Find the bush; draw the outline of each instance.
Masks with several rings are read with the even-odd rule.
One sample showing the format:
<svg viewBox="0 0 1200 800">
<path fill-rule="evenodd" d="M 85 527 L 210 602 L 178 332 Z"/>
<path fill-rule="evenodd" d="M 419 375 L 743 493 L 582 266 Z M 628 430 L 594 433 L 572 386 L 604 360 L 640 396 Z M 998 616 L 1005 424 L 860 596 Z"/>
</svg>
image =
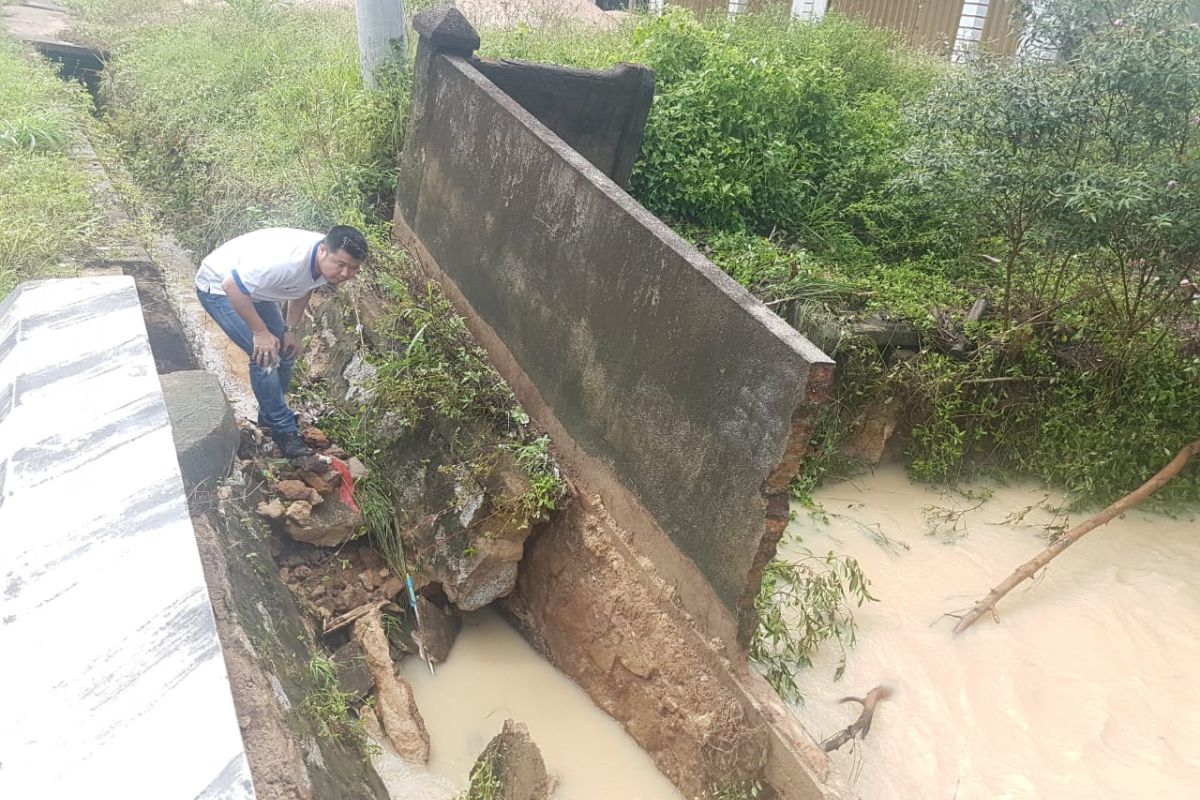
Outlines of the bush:
<svg viewBox="0 0 1200 800">
<path fill-rule="evenodd" d="M 585 35 L 571 28 L 525 29 L 484 37 L 485 50 L 491 54 L 596 68 L 620 61 L 643 63 L 656 70 L 655 100 L 646 127 L 641 158 L 635 166 L 630 192 L 655 213 L 674 221 L 719 232 L 746 231 L 836 255 L 838 260 L 870 259 L 876 247 L 918 255 L 943 228 L 887 186 L 902 166 L 900 156 L 912 132 L 900 111 L 903 105 L 924 95 L 937 72 L 933 61 L 898 47 L 895 35 L 832 15 L 818 23 L 787 22 L 772 14 L 712 15 L 700 22 L 687 11 L 670 8 L 661 16 L 642 16 L 615 33 Z"/>
</svg>

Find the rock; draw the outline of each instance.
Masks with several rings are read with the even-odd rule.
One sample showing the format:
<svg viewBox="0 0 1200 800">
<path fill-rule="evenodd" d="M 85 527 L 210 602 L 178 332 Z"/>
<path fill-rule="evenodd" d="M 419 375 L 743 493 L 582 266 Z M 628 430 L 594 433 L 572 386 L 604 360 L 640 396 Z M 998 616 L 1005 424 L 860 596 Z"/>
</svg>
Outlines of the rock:
<svg viewBox="0 0 1200 800">
<path fill-rule="evenodd" d="M 864 420 L 860 428 L 849 444 L 843 448 L 844 455 L 866 464 L 876 465 L 882 460 L 887 443 L 897 428 L 898 404 L 886 403 L 875 403 L 866 410 Z"/>
<path fill-rule="evenodd" d="M 259 515 L 271 520 L 277 520 L 283 517 L 285 513 L 285 507 L 280 499 L 276 497 L 267 502 L 259 502 L 257 506 L 256 511 Z"/>
<path fill-rule="evenodd" d="M 919 331 L 909 323 L 885 320 L 877 316 L 873 316 L 850 325 L 853 334 L 869 337 L 880 349 L 895 348 L 920 349 L 921 339 Z"/>
<path fill-rule="evenodd" d="M 492 774 L 499 784 L 499 791 L 490 796 L 498 800 L 549 800 L 552 784 L 539 749 L 530 737 L 527 726 L 510 719 L 505 721 L 501 731 L 484 749 L 472 770 L 472 774 L 490 764 Z"/>
<path fill-rule="evenodd" d="M 310 517 L 303 521 L 288 519 L 287 532 L 290 537 L 298 541 L 322 547 L 337 547 L 355 537 L 358 533 L 363 522 L 361 514 L 353 511 L 335 498 L 331 497 L 322 504 L 312 509 Z"/>
<path fill-rule="evenodd" d="M 347 462 L 349 472 L 354 481 L 359 481 L 367 477 L 369 471 L 363 462 L 355 457 L 351 457 Z"/>
<path fill-rule="evenodd" d="M 330 494 L 334 491 L 335 487 L 331 481 L 320 475 L 306 470 L 299 471 L 299 478 L 313 490 L 322 495 L 326 495 Z"/>
<path fill-rule="evenodd" d="M 412 632 L 413 643 L 423 645 L 425 655 L 435 663 L 445 662 L 461 628 L 461 619 L 452 609 L 444 609 L 419 595 L 417 601 L 421 622 L 421 628 Z"/>
<path fill-rule="evenodd" d="M 382 624 L 381 613 L 377 610 L 354 622 L 354 638 L 361 646 L 375 686 L 376 709 L 385 733 L 402 759 L 410 763 L 425 765 L 428 761 L 430 749 L 429 736 L 417 707 L 411 687 L 402 679 L 396 676 Z"/>
<path fill-rule="evenodd" d="M 240 434 L 231 408 L 216 376 L 207 372 L 186 370 L 158 376 L 170 422 L 178 460 L 185 486 L 191 488 L 204 484 L 211 484 L 227 475 L 240 442 Z"/>
<path fill-rule="evenodd" d="M 367 667 L 366 656 L 360 644 L 355 641 L 349 641 L 333 653 L 333 660 L 337 667 L 339 682 L 342 691 L 352 694 L 360 700 L 366 697 L 370 692 L 373 686 L 373 679 Z"/>
<path fill-rule="evenodd" d="M 312 490 L 305 482 L 298 480 L 282 480 L 275 484 L 274 489 L 279 495 L 288 500 L 298 501 L 301 500 L 308 501 L 311 496 Z"/>
<path fill-rule="evenodd" d="M 300 500 L 292 503 L 287 507 L 286 516 L 290 522 L 300 525 L 307 523 L 310 518 L 313 506 L 306 501 Z"/>
<path fill-rule="evenodd" d="M 351 405 L 366 404 L 373 398 L 376 389 L 378 370 L 374 365 L 367 361 L 362 352 L 355 352 L 353 357 L 342 373 L 342 377 L 348 387 L 345 394 L 345 402 Z"/>
<path fill-rule="evenodd" d="M 304 441 L 310 446 L 319 450 L 327 448 L 331 443 L 327 435 L 322 431 L 315 427 L 309 427 L 300 432 Z"/>
</svg>

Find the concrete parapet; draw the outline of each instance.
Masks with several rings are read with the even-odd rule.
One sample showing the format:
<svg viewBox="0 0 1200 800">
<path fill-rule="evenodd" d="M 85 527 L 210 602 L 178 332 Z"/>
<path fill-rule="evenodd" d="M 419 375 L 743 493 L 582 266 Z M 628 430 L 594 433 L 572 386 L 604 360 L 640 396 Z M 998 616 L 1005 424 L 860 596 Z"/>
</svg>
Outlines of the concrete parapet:
<svg viewBox="0 0 1200 800">
<path fill-rule="evenodd" d="M 62 798 L 104 795 L 159 800 L 205 798 L 249 800 L 255 797 L 187 507 L 170 428 L 132 278 L 106 277 L 25 283 L 0 304 L 0 643 L 7 691 L 0 735 L 0 796 Z"/>
</svg>

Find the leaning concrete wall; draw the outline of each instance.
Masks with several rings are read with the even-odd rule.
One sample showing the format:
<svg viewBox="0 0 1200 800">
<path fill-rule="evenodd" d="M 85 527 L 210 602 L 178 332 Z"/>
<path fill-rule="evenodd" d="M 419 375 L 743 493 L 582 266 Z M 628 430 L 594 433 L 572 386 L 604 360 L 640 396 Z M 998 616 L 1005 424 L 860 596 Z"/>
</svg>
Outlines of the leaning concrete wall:
<svg viewBox="0 0 1200 800">
<path fill-rule="evenodd" d="M 424 32 L 418 59 L 410 131 L 402 161 L 396 220 L 396 237 L 411 244 L 442 283 L 527 409 L 547 429 L 574 476 L 599 492 L 606 507 L 679 592 L 684 605 L 706 632 L 740 652 L 755 627 L 754 598 L 787 518 L 787 484 L 797 469 L 817 406 L 825 399 L 833 363 L 640 205 L 484 75 L 466 56 L 479 39 L 456 23 Z"/>
<path fill-rule="evenodd" d="M 472 64 L 502 91 L 621 187 L 627 186 L 641 146 L 643 130 L 653 98 L 654 76 L 651 70 L 643 66 L 624 64 L 602 72 L 511 60 L 473 59 Z"/>
<path fill-rule="evenodd" d="M 122 797 L 251 799 L 255 796 L 188 511 L 171 432 L 133 280 L 124 276 L 25 283 L 0 304 L 0 644 L 6 689 L 0 738 L 0 797 Z"/>
</svg>

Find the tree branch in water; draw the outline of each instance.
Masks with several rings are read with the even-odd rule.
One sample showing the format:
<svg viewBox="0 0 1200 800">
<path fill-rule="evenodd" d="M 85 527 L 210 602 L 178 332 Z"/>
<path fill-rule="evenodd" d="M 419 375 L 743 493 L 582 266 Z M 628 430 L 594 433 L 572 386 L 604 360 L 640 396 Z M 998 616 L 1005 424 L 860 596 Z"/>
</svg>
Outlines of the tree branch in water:
<svg viewBox="0 0 1200 800">
<path fill-rule="evenodd" d="M 1127 495 L 1056 540 L 1038 555 L 1019 567 L 960 618 L 953 631 L 957 635 L 968 628 L 987 612 L 994 612 L 995 604 L 1010 591 L 1025 580 L 1030 579 L 1053 559 L 1089 532 L 1107 523 L 1119 515 L 1141 503 L 1176 476 L 1194 455 L 1200 452 L 1200 440 L 1196 440 L 1182 448 L 1172 461 L 1137 489 Z"/>
<path fill-rule="evenodd" d="M 857 719 L 848 726 L 827 739 L 821 744 L 822 750 L 826 752 L 832 752 L 855 738 L 865 738 L 870 729 L 876 707 L 879 701 L 889 698 L 892 693 L 890 688 L 886 686 L 879 686 L 871 690 L 864 698 L 852 697 L 845 697 L 838 701 L 841 703 L 852 702 L 860 703 L 863 707 L 862 711 Z"/>
</svg>

